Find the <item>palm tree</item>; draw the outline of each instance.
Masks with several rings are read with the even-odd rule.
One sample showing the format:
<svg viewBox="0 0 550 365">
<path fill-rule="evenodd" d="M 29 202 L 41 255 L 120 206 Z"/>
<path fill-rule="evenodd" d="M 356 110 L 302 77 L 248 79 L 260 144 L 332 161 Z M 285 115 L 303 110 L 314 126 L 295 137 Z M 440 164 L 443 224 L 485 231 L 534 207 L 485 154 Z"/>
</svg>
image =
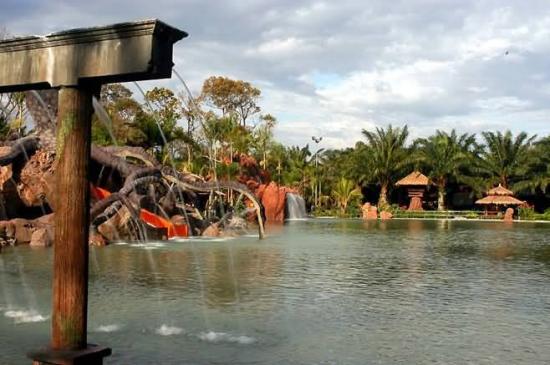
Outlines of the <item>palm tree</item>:
<svg viewBox="0 0 550 365">
<path fill-rule="evenodd" d="M 438 191 L 438 210 L 444 210 L 446 206 L 446 188 L 450 178 L 461 182 L 463 175 L 463 169 L 472 159 L 472 149 L 476 147 L 475 139 L 475 135 L 466 133 L 459 136 L 453 128 L 450 134 L 437 130 L 435 135 L 425 138 L 417 140 L 415 144 L 418 146 L 418 156 L 420 160 L 427 169 L 429 177 L 436 184 Z"/>
<path fill-rule="evenodd" d="M 488 175 L 490 184 L 500 183 L 503 187 L 507 188 L 526 174 L 528 166 L 532 164 L 534 155 L 530 152 L 531 147 L 536 135 L 530 137 L 524 132 L 519 133 L 515 138 L 509 130 L 504 133 L 499 132 L 482 132 L 485 143 L 485 148 L 481 153 L 480 168 L 481 172 Z"/>
<path fill-rule="evenodd" d="M 355 185 L 352 181 L 344 178 L 340 178 L 333 191 L 333 195 L 340 209 L 341 216 L 345 214 L 349 203 L 354 197 L 361 196 L 361 192 Z"/>
<path fill-rule="evenodd" d="M 389 185 L 393 183 L 404 168 L 412 162 L 412 157 L 405 145 L 409 134 L 407 125 L 402 128 L 389 125 L 386 129 L 377 127 L 375 132 L 369 131 L 363 129 L 362 133 L 366 137 L 371 169 L 370 173 L 368 177 L 380 185 L 380 193 L 378 203 L 379 207 L 384 208 L 388 205 L 387 197 Z"/>
<path fill-rule="evenodd" d="M 521 180 L 514 184 L 514 191 L 523 191 L 527 190 L 534 194 L 538 190 L 543 193 L 545 192 L 548 186 L 550 186 L 550 137 L 546 137 L 535 143 L 533 148 L 529 151 L 531 155 L 530 159 L 530 163 L 527 167 L 527 173 Z"/>
<path fill-rule="evenodd" d="M 286 183 L 294 183 L 298 182 L 299 190 L 304 192 L 311 171 L 310 160 L 311 153 L 309 149 L 309 144 L 301 148 L 297 146 L 293 146 L 288 149 L 287 157 L 288 169 L 284 174 Z"/>
</svg>

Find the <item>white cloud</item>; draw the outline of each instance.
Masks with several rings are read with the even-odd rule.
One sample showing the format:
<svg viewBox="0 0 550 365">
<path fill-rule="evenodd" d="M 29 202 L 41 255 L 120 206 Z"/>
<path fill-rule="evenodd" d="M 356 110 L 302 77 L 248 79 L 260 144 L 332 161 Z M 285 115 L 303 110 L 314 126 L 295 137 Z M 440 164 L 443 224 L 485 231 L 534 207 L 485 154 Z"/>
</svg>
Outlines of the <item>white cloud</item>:
<svg viewBox="0 0 550 365">
<path fill-rule="evenodd" d="M 166 0 L 148 1 L 120 0 L 72 1 L 6 0 L 0 15 L 0 23 L 16 34 L 42 34 L 71 27 L 84 26 L 155 17 L 188 31 L 191 36 L 175 46 L 175 59 L 178 69 L 195 92 L 199 90 L 203 80 L 212 75 L 225 75 L 250 81 L 263 89 L 262 107 L 279 118 L 276 135 L 286 143 L 302 145 L 311 141 L 311 135 L 324 135 L 323 147 L 351 146 L 361 138 L 360 129 L 391 123 L 398 124 L 409 123 L 413 136 L 428 135 L 436 129 L 458 128 L 460 132 L 478 132 L 485 128 L 524 130 L 548 134 L 550 75 L 548 57 L 550 50 L 550 16 L 547 0 L 515 1 L 510 0 L 462 1 L 394 0 L 371 0 L 367 7 L 363 1 L 343 0 L 335 2 L 308 0 L 217 1 L 189 0 Z M 160 84 L 182 89 L 176 81 L 158 81 Z"/>
</svg>

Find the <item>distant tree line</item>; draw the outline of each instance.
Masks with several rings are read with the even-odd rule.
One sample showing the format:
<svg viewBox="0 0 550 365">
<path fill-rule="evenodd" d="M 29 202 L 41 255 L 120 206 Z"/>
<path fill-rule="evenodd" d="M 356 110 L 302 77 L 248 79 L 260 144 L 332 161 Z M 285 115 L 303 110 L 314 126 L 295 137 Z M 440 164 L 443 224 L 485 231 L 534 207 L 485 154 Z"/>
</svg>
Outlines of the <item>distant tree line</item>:
<svg viewBox="0 0 550 365">
<path fill-rule="evenodd" d="M 358 214 L 359 203 L 367 200 L 385 210 L 395 202 L 395 182 L 415 169 L 430 177 L 436 192 L 436 208 L 442 210 L 450 207 L 449 196 L 457 186 L 465 187 L 477 198 L 490 188 L 499 184 L 533 200 L 547 199 L 550 174 L 550 136 L 539 137 L 522 132 L 515 135 L 509 131 L 483 132 L 480 136 L 454 131 L 437 131 L 429 137 L 411 140 L 407 126 L 397 127 L 391 125 L 363 131 L 359 141 L 352 148 L 311 150 L 310 146 L 286 146 L 275 140 L 272 134 L 278 119 L 260 108 L 261 90 L 247 82 L 216 76 L 205 80 L 200 94 L 196 97 L 157 87 L 145 92 L 145 96 L 136 98 L 130 89 L 120 84 L 104 85 L 99 102 L 105 110 L 95 114 L 93 122 L 93 139 L 95 144 L 140 146 L 150 151 L 162 161 L 174 164 L 177 168 L 215 179 L 232 179 L 242 171 L 235 157 L 244 154 L 253 156 L 274 182 L 296 188 L 304 195 L 309 206 L 317 211 L 349 215 Z M 0 139 L 14 139 L 26 135 L 32 127 L 25 108 L 25 93 L 0 95 Z"/>
</svg>

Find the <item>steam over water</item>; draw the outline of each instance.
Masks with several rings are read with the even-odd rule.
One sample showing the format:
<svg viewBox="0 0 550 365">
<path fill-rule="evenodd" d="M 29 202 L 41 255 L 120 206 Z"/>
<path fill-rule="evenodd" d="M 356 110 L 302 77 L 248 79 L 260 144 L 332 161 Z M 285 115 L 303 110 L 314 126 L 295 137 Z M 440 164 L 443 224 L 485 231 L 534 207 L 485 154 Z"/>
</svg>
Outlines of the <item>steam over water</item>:
<svg viewBox="0 0 550 365">
<path fill-rule="evenodd" d="M 114 351 L 107 364 L 485 364 L 547 364 L 550 354 L 550 225 L 525 223 L 508 225 L 500 223 L 457 221 L 409 221 L 363 222 L 359 220 L 310 220 L 272 227 L 265 241 L 252 237 L 242 237 L 227 241 L 191 240 L 92 248 L 90 269 L 89 342 L 111 346 Z M 0 255 L 0 364 L 29 364 L 24 352 L 48 345 L 50 328 L 52 249 L 5 248 Z"/>
</svg>

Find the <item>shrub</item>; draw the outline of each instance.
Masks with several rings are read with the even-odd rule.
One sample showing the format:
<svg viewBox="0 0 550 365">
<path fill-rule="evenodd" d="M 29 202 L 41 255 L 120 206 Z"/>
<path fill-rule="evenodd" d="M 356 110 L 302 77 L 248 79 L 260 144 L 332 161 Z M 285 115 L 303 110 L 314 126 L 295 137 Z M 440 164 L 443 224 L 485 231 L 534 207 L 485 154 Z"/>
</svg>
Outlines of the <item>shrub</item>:
<svg viewBox="0 0 550 365">
<path fill-rule="evenodd" d="M 475 219 L 479 217 L 479 214 L 476 212 L 471 211 L 464 215 L 465 218 L 470 219 Z"/>
<path fill-rule="evenodd" d="M 536 214 L 533 208 L 529 207 L 520 207 L 518 211 L 518 216 L 519 214 L 520 219 L 525 220 L 534 220 L 536 216 Z"/>
</svg>

